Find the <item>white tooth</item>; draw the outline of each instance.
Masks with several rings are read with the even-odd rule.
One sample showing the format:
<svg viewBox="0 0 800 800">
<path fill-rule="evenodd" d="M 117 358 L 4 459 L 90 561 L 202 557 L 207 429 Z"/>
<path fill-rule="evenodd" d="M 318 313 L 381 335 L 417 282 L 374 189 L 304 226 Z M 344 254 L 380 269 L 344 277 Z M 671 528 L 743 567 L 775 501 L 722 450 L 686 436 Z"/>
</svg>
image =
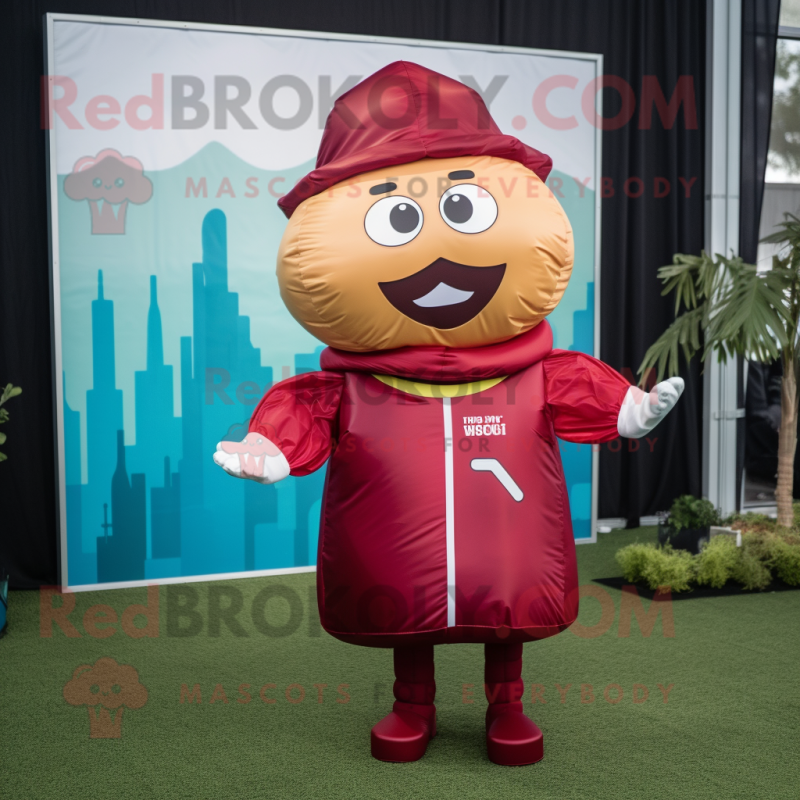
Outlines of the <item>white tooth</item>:
<svg viewBox="0 0 800 800">
<path fill-rule="evenodd" d="M 122 204 L 110 204 L 112 209 L 112 212 L 116 220 L 119 216 L 119 212 L 121 205 Z"/>
<path fill-rule="evenodd" d="M 97 200 L 97 202 L 98 214 L 102 215 L 102 210 L 104 202 L 106 202 L 101 198 Z"/>
<path fill-rule="evenodd" d="M 458 290 L 441 281 L 438 285 L 424 296 L 413 301 L 417 305 L 424 308 L 430 308 L 454 305 L 465 302 L 473 296 L 474 292 Z"/>
</svg>

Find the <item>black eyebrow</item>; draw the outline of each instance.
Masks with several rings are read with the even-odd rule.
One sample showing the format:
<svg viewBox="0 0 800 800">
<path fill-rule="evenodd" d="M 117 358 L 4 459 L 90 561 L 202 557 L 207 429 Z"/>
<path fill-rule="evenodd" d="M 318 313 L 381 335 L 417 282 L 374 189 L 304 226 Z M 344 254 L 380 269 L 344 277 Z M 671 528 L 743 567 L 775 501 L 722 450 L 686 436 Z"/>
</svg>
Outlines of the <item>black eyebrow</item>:
<svg viewBox="0 0 800 800">
<path fill-rule="evenodd" d="M 388 193 L 393 191 L 397 188 L 397 184 L 390 182 L 386 183 L 380 184 L 374 186 L 369 189 L 369 193 L 373 195 Z"/>
<path fill-rule="evenodd" d="M 457 180 L 470 179 L 475 177 L 475 173 L 470 170 L 459 170 L 448 173 L 448 179 L 453 180 Z"/>
</svg>

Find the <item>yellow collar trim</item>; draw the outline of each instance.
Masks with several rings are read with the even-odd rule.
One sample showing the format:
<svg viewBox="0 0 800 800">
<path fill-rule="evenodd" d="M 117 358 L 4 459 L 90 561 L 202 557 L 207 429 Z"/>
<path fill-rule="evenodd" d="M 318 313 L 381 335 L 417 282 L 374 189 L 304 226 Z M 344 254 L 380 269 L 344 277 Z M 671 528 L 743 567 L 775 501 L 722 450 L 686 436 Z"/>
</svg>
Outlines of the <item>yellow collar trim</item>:
<svg viewBox="0 0 800 800">
<path fill-rule="evenodd" d="M 490 379 L 486 379 L 463 384 L 446 384 L 442 385 L 408 380 L 396 376 L 373 374 L 376 379 L 393 388 L 406 393 L 422 397 L 439 399 L 444 398 L 452 398 L 466 396 L 485 391 L 497 385 L 504 380 L 506 376 Z"/>
</svg>

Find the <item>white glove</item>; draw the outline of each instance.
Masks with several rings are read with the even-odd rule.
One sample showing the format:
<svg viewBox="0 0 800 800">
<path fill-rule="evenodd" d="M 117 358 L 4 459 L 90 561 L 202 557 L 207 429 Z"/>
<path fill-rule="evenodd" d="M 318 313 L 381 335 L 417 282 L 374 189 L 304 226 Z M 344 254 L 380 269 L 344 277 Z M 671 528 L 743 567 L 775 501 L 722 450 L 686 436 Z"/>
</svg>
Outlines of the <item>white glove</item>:
<svg viewBox="0 0 800 800">
<path fill-rule="evenodd" d="M 625 397 L 618 416 L 618 431 L 620 436 L 630 438 L 641 438 L 651 431 L 666 415 L 675 405 L 683 391 L 685 385 L 683 379 L 678 376 L 657 384 L 649 394 L 634 386 L 630 387 Z"/>
<path fill-rule="evenodd" d="M 218 443 L 213 459 L 225 472 L 235 477 L 250 479 L 263 484 L 274 484 L 290 475 L 290 467 L 286 458 L 277 446 L 267 438 L 256 432 L 249 432 L 242 442 L 233 442 L 225 441 Z"/>
</svg>

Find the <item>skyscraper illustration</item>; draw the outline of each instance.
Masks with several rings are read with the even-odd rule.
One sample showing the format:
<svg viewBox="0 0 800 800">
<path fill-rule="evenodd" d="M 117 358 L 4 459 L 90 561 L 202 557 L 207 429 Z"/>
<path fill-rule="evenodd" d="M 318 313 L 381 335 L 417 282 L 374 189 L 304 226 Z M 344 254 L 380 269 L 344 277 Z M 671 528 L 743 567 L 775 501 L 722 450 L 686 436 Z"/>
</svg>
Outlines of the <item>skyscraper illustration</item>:
<svg viewBox="0 0 800 800">
<path fill-rule="evenodd" d="M 67 398 L 66 374 L 62 372 L 65 463 L 66 516 L 67 529 L 73 533 L 67 538 L 68 552 L 69 583 L 81 583 L 96 580 L 96 558 L 93 552 L 85 552 L 82 533 L 82 509 L 84 488 L 81 477 L 81 446 L 80 413 L 70 407 Z"/>
<path fill-rule="evenodd" d="M 111 484 L 111 528 L 114 534 L 108 535 L 109 524 L 106 516 L 103 525 L 104 534 L 97 539 L 97 550 L 98 582 L 141 580 L 145 578 L 146 529 L 145 475 L 133 474 L 130 479 L 127 474 L 124 439 L 124 431 L 118 430 L 116 438 L 117 461 Z"/>
<path fill-rule="evenodd" d="M 224 213 L 216 208 L 205 216 L 202 227 L 203 261 L 192 266 L 193 336 L 181 340 L 181 382 L 183 417 L 183 455 L 179 470 L 181 478 L 181 560 L 184 575 L 245 570 L 245 482 L 232 480 L 214 464 L 211 457 L 219 440 L 233 427 L 246 423 L 258 398 L 272 383 L 272 368 L 261 366 L 261 353 L 250 341 L 250 319 L 238 313 L 238 294 L 228 290 L 227 225 Z"/>
<path fill-rule="evenodd" d="M 98 535 L 102 532 L 103 514 L 103 504 L 111 503 L 111 481 L 117 458 L 116 445 L 117 431 L 123 430 L 123 400 L 122 391 L 116 388 L 114 318 L 113 301 L 104 297 L 102 269 L 98 273 L 97 299 L 91 302 L 92 332 L 93 388 L 86 392 L 88 484 L 84 491 L 81 512 L 83 551 L 94 554 Z"/>
<path fill-rule="evenodd" d="M 116 388 L 114 302 L 104 296 L 103 273 L 98 271 L 97 298 L 92 301 L 92 388 L 88 390 L 86 411 L 88 483 L 81 485 L 80 414 L 69 407 L 64 390 L 69 578 L 71 585 L 311 565 L 315 563 L 324 469 L 303 478 L 290 477 L 273 487 L 230 478 L 213 463 L 212 455 L 219 440 L 243 438 L 256 403 L 273 382 L 273 369 L 261 365 L 261 352 L 250 340 L 250 319 L 240 314 L 238 294 L 228 289 L 227 224 L 224 212 L 215 209 L 206 214 L 202 226 L 202 260 L 191 267 L 193 317 L 191 334 L 180 339 L 181 417 L 174 416 L 173 367 L 164 363 L 164 345 L 157 276 L 149 276 L 150 300 L 147 314 L 146 367 L 134 375 L 135 445 L 125 446 L 122 391 Z M 320 346 L 312 352 L 294 354 L 295 375 L 319 369 Z"/>
<path fill-rule="evenodd" d="M 182 450 L 181 444 L 182 432 L 180 417 L 174 417 L 173 366 L 164 363 L 161 312 L 158 303 L 158 284 L 156 275 L 150 275 L 150 302 L 147 319 L 147 347 L 146 369 L 135 373 L 135 446 L 128 448 L 128 463 L 132 472 L 143 473 L 146 477 L 148 509 L 147 527 L 151 559 L 180 557 L 180 552 L 174 552 L 174 547 L 166 547 L 173 556 L 166 556 L 162 547 L 156 545 L 156 527 L 161 544 L 165 535 L 170 542 L 171 533 L 165 530 L 164 514 L 179 525 L 179 480 L 176 475 L 174 482 L 164 469 L 165 458 L 177 466 Z M 175 565 L 149 564 L 148 577 L 161 577 L 163 571 L 160 567 L 170 568 Z M 160 486 L 168 491 L 161 491 Z"/>
<path fill-rule="evenodd" d="M 569 493 L 574 535 L 578 539 L 586 539 L 592 536 L 591 516 L 592 458 L 587 447 L 574 444 L 561 442 L 562 462 L 566 473 L 569 477 Z M 568 349 L 592 354 L 594 345 L 594 282 L 589 282 L 586 287 L 586 308 L 573 311 L 573 341 Z"/>
<path fill-rule="evenodd" d="M 586 308 L 574 311 L 573 316 L 573 342 L 568 349 L 589 353 L 593 353 L 594 337 L 594 282 L 589 282 L 586 287 Z"/>
<path fill-rule="evenodd" d="M 167 455 L 175 465 L 181 454 L 181 419 L 174 416 L 173 377 L 173 367 L 164 363 L 161 313 L 158 304 L 156 275 L 150 275 L 150 304 L 147 320 L 147 361 L 145 370 L 135 372 L 135 420 L 136 446 L 129 449 L 129 460 L 132 470 L 145 472 L 149 486 L 159 485 L 163 476 L 163 459 Z"/>
<path fill-rule="evenodd" d="M 150 516 L 152 551 L 152 560 L 169 559 L 179 559 L 181 554 L 180 545 L 180 474 L 170 472 L 170 459 L 167 455 L 164 459 L 163 474 L 163 487 L 151 487 L 151 512 Z"/>
</svg>

